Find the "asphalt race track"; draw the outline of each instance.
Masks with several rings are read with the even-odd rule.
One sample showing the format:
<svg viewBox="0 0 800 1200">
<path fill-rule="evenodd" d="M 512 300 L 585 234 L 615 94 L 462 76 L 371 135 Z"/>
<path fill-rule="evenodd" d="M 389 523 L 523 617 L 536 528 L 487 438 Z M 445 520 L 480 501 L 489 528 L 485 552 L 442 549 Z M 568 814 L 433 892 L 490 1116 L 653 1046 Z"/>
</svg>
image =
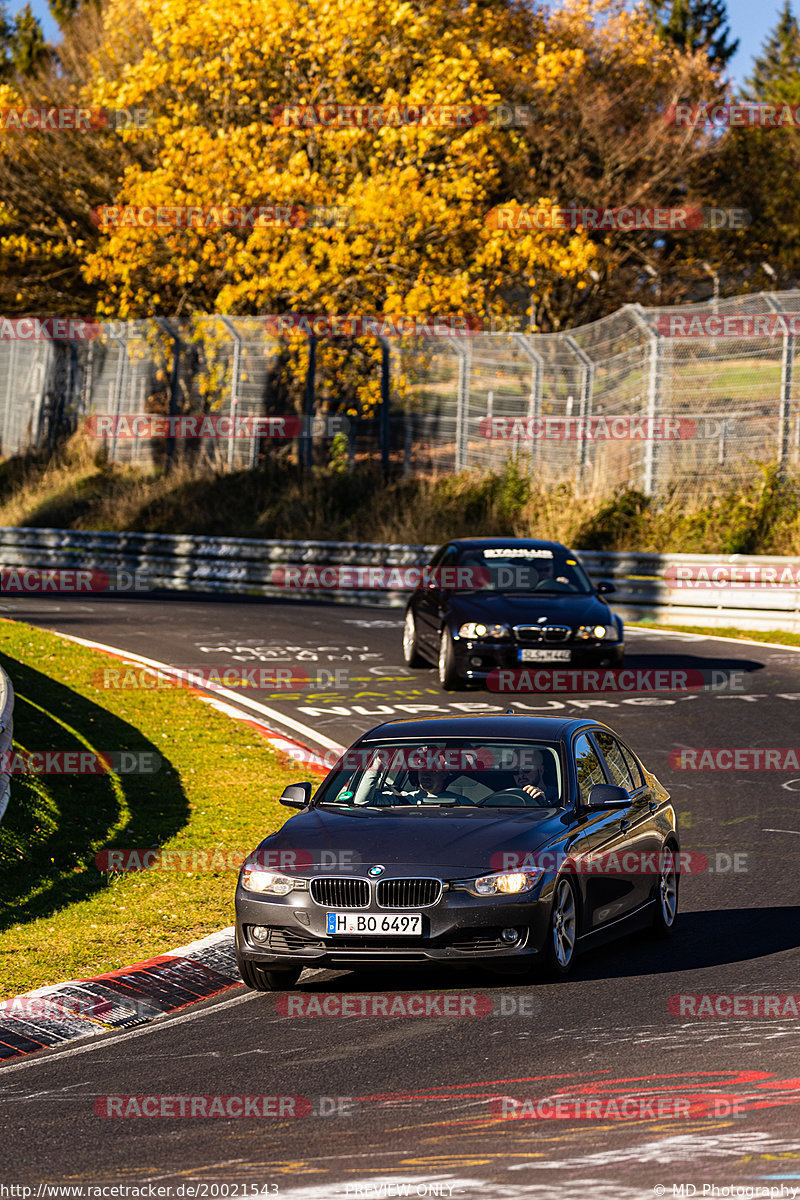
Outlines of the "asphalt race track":
<svg viewBox="0 0 800 1200">
<path fill-rule="evenodd" d="M 652 632 L 629 633 L 627 666 L 741 671 L 738 689 L 670 696 L 513 697 L 515 710 L 596 716 L 621 732 L 672 793 L 681 816 L 682 849 L 707 856 L 708 869 L 682 876 L 677 936 L 665 945 L 639 933 L 580 957 L 570 981 L 534 986 L 476 971 L 305 972 L 297 995 L 476 992 L 494 1002 L 489 1016 L 284 1016 L 284 997 L 236 989 L 138 1029 L 34 1055 L 0 1069 L 0 1158 L 5 1183 L 48 1184 L 171 1185 L 171 1196 L 411 1196 L 617 1198 L 656 1196 L 800 1195 L 800 1025 L 790 1009 L 766 1016 L 742 999 L 742 1014 L 693 1016 L 679 996 L 799 996 L 800 888 L 800 770 L 681 770 L 669 765 L 669 752 L 688 747 L 800 747 L 800 655 L 783 648 Z M 187 669 L 261 665 L 341 672 L 335 689 L 245 693 L 270 711 L 269 725 L 313 746 L 343 743 L 386 717 L 504 710 L 510 699 L 477 690 L 443 695 L 431 671 L 410 671 L 400 664 L 401 610 L 248 601 L 25 598 L 5 599 L 2 614 Z M 95 1114 L 95 1101 L 106 1095 L 261 1095 L 310 1097 L 313 1111 L 301 1118 L 107 1118 Z M 503 1097 L 555 1098 L 602 1101 L 531 1119 L 503 1117 Z M 634 1117 L 608 1115 L 623 1096 L 653 1102 Z M 689 1097 L 687 1108 L 665 1103 Z"/>
</svg>

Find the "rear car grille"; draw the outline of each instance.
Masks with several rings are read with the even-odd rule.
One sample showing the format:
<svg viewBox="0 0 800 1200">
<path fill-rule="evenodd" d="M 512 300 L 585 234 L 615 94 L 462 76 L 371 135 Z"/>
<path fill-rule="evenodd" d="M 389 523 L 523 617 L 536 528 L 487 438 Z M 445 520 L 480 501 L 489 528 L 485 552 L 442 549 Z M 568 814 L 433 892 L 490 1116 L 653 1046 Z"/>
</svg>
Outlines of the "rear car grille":
<svg viewBox="0 0 800 1200">
<path fill-rule="evenodd" d="M 377 888 L 377 905 L 382 908 L 405 909 L 418 908 L 433 905 L 439 900 L 442 890 L 441 880 L 422 878 L 402 878 L 379 881 Z"/>
<path fill-rule="evenodd" d="M 342 878 L 321 878 L 312 880 L 310 886 L 310 893 L 313 900 L 318 904 L 328 906 L 336 906 L 348 909 L 365 908 L 369 905 L 369 883 L 365 880 Z"/>
<path fill-rule="evenodd" d="M 570 626 L 552 625 L 545 626 L 539 625 L 517 625 L 512 628 L 518 641 L 522 643 L 535 643 L 543 641 L 551 643 L 567 641 L 572 632 Z"/>
</svg>

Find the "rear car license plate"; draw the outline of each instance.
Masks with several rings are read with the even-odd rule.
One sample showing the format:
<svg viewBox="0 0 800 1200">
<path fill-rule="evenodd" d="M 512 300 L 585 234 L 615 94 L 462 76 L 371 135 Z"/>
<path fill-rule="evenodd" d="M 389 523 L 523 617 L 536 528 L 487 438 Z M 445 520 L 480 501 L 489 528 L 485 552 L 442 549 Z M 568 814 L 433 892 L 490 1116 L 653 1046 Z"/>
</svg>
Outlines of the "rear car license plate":
<svg viewBox="0 0 800 1200">
<path fill-rule="evenodd" d="M 524 662 L 558 662 L 571 660 L 571 650 L 567 649 L 543 649 L 521 648 L 519 651 L 519 661 Z"/>
<path fill-rule="evenodd" d="M 422 931 L 422 914 L 369 914 L 353 912 L 326 912 L 326 935 L 343 935 L 348 934 L 382 936 L 407 936 L 420 935 Z"/>
</svg>

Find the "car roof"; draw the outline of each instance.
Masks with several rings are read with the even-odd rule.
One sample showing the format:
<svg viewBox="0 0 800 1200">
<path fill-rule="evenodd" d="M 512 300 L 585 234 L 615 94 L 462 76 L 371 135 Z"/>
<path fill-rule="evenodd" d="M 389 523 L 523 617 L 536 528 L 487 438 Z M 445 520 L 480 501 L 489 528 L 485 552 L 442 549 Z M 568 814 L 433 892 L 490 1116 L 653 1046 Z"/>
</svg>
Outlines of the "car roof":
<svg viewBox="0 0 800 1200">
<path fill-rule="evenodd" d="M 362 735 L 360 742 L 392 738 L 425 740 L 446 738 L 493 738 L 515 740 L 534 740 L 567 741 L 575 730 L 582 728 L 607 728 L 596 721 L 584 718 L 545 717 L 516 714 L 489 714 L 479 716 L 471 715 L 405 720 L 385 721 Z"/>
<path fill-rule="evenodd" d="M 453 545 L 459 547 L 480 549 L 484 548 L 519 547 L 542 549 L 568 549 L 564 544 L 556 541 L 530 538 L 522 538 L 497 536 L 491 537 L 453 538 L 442 545 Z"/>
</svg>

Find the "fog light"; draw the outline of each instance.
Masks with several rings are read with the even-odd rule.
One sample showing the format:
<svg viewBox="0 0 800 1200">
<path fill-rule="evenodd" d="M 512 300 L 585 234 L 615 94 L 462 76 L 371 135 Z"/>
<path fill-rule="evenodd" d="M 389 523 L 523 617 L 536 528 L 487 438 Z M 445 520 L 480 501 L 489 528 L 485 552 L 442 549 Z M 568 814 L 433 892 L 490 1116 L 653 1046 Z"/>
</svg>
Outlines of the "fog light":
<svg viewBox="0 0 800 1200">
<path fill-rule="evenodd" d="M 258 925 L 251 928 L 251 933 L 253 940 L 259 943 L 263 943 L 267 941 L 269 936 L 269 929 L 266 927 Z"/>
<path fill-rule="evenodd" d="M 474 667 L 479 667 L 482 661 L 480 657 L 476 656 L 472 656 L 470 660 L 470 664 Z"/>
<path fill-rule="evenodd" d="M 501 940 L 508 944 L 512 944 L 518 941 L 520 936 L 518 930 L 514 928 L 506 928 L 501 931 Z"/>
</svg>

